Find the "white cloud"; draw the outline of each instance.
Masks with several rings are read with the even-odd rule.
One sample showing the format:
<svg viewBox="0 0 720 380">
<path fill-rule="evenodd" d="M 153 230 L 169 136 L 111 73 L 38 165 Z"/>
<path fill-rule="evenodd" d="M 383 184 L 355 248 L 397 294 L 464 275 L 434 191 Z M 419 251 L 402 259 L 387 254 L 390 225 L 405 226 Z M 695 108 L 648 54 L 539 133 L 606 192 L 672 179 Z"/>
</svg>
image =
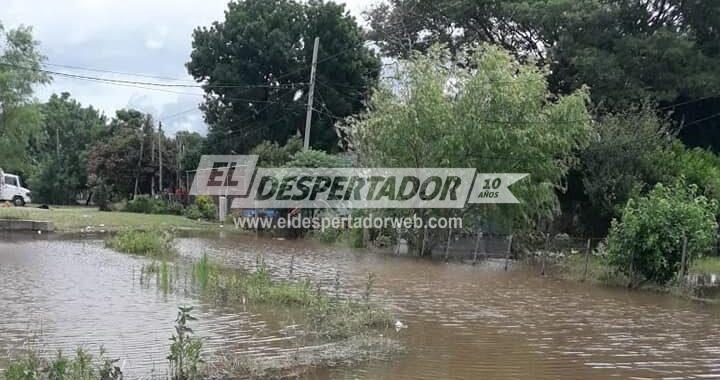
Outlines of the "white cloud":
<svg viewBox="0 0 720 380">
<path fill-rule="evenodd" d="M 157 1 L 135 0 L 116 1 L 112 0 L 73 0 L 55 1 L 33 0 L 3 0 L 1 21 L 6 27 L 13 28 L 21 24 L 33 26 L 35 38 L 41 42 L 41 49 L 51 63 L 129 73 L 139 73 L 188 81 L 192 80 L 184 66 L 189 57 L 192 31 L 195 27 L 208 25 L 223 18 L 228 0 L 167 0 Z M 76 80 L 56 76 L 53 83 L 38 89 L 37 97 L 43 101 L 53 93 L 69 92 L 85 105 L 92 105 L 111 117 L 117 109 L 135 107 L 153 114 L 157 120 L 182 111 L 187 111 L 167 121 L 167 130 L 174 132 L 183 129 L 206 132 L 200 110 L 188 111 L 202 101 L 200 89 L 182 89 L 182 94 L 132 87 Z M 347 7 L 358 20 L 362 21 L 361 12 L 377 1 L 347 0 Z M 118 79 L 153 80 L 116 74 L 78 71 L 66 68 L 56 70 Z"/>
</svg>

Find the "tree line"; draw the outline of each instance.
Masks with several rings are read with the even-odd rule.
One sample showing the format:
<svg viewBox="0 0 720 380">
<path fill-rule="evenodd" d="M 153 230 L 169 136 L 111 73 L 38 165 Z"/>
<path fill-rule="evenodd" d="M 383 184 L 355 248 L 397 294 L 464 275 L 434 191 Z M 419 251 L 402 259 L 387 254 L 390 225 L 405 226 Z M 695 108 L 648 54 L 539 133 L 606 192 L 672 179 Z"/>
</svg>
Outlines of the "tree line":
<svg viewBox="0 0 720 380">
<path fill-rule="evenodd" d="M 0 161 L 6 168 L 30 174 L 37 188 L 67 189 L 67 193 L 48 191 L 48 201 L 64 202 L 103 183 L 119 198 L 150 191 L 155 177 L 154 141 L 161 141 L 169 163 L 164 185 L 177 182 L 178 173 L 193 169 L 201 153 L 228 154 L 260 153 L 261 161 L 277 166 L 309 160 L 309 165 L 326 162 L 342 152 L 357 165 L 409 167 L 474 167 L 483 172 L 530 172 L 530 180 L 515 184 L 522 206 L 486 206 L 457 211 L 480 225 L 492 223 L 530 229 L 550 225 L 553 230 L 595 236 L 607 234 L 613 219 L 620 219 L 629 200 L 644 197 L 659 184 L 685 183 L 698 187 L 691 193 L 717 200 L 720 193 L 718 143 L 720 64 L 720 5 L 710 2 L 670 0 L 495 1 L 419 0 L 385 0 L 367 11 L 368 28 L 364 28 L 340 5 L 325 1 L 247 0 L 230 2 L 222 20 L 195 29 L 186 70 L 206 91 L 201 107 L 208 129 L 207 137 L 186 133 L 168 139 L 153 128 L 156 121 L 138 111 L 124 110 L 109 119 L 91 107 L 80 105 L 63 93 L 42 104 L 32 101 L 32 87 L 51 80 L 40 69 L 44 59 L 28 28 L 1 32 L 7 42 L 0 58 L 0 95 L 2 102 Z M 297 137 L 303 134 L 313 38 L 321 37 L 311 137 L 312 153 L 300 153 Z M 425 216 L 451 212 L 424 209 Z M 419 247 L 426 237 L 414 236 L 412 243 Z"/>
</svg>

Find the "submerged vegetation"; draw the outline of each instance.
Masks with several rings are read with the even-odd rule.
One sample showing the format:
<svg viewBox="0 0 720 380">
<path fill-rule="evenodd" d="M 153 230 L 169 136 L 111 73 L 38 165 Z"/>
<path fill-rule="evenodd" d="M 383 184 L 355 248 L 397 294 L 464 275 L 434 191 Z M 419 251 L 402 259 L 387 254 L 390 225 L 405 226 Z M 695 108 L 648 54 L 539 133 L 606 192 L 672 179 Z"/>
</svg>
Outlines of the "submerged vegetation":
<svg viewBox="0 0 720 380">
<path fill-rule="evenodd" d="M 337 279 L 333 296 L 323 292 L 319 285 L 314 285 L 306 280 L 298 282 L 281 282 L 272 280 L 262 258 L 258 258 L 256 272 L 246 273 L 221 267 L 210 262 L 206 254 L 193 266 L 193 274 L 203 294 L 225 302 L 258 303 L 299 308 L 306 318 L 310 334 L 328 338 L 345 338 L 364 333 L 373 329 L 386 329 L 392 326 L 393 320 L 388 312 L 372 303 L 370 298 L 375 276 L 369 275 L 362 301 L 341 298 L 339 292 L 339 281 Z"/>
<path fill-rule="evenodd" d="M 105 352 L 102 348 L 98 357 L 94 357 L 81 348 L 77 348 L 74 358 L 66 356 L 59 350 L 54 358 L 49 359 L 41 358 L 36 351 L 28 351 L 23 357 L 9 363 L 5 371 L 0 374 L 0 379 L 5 380 L 118 380 L 123 379 L 122 370 L 117 366 L 118 359 L 110 359 L 105 356 Z"/>
<path fill-rule="evenodd" d="M 118 364 L 119 359 L 109 359 L 106 355 L 105 350 L 101 348 L 99 356 L 95 358 L 83 349 L 78 347 L 74 357 L 67 357 L 59 350 L 54 358 L 43 358 L 39 352 L 29 351 L 23 356 L 9 362 L 6 370 L 0 373 L 0 380 L 120 380 L 124 379 L 122 370 Z M 202 343 L 201 339 L 195 336 L 188 323 L 197 319 L 190 314 L 194 308 L 179 306 L 178 315 L 175 321 L 175 333 L 170 337 L 171 343 L 168 356 L 169 374 L 168 380 L 196 380 L 205 378 L 202 366 L 204 362 L 201 357 Z"/>
<path fill-rule="evenodd" d="M 175 254 L 175 250 L 173 244 L 173 234 L 168 231 L 145 231 L 129 230 L 117 233 L 114 237 L 108 238 L 105 242 L 106 247 L 114 249 L 122 252 L 136 254 L 156 258 L 164 258 L 169 257 Z"/>
</svg>

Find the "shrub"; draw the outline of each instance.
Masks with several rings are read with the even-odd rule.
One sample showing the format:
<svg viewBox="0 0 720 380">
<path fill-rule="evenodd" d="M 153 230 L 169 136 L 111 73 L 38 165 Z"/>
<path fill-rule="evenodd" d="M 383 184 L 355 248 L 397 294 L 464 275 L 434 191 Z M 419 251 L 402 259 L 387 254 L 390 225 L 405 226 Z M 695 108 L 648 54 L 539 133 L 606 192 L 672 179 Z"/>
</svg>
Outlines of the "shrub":
<svg viewBox="0 0 720 380">
<path fill-rule="evenodd" d="M 183 215 L 188 218 L 193 220 L 202 219 L 204 216 L 197 205 L 193 204 L 189 206 L 183 211 Z"/>
<path fill-rule="evenodd" d="M 168 202 L 161 199 L 157 199 L 147 196 L 136 196 L 134 199 L 127 202 L 126 211 L 130 212 L 150 214 L 167 214 L 180 215 L 184 209 L 181 204 L 173 202 Z"/>
<path fill-rule="evenodd" d="M 159 232 L 157 231 L 136 231 L 133 230 L 120 232 L 115 236 L 105 241 L 105 245 L 110 248 L 123 252 L 149 256 L 154 257 L 165 257 L 174 253 L 173 240 L 172 234 L 166 231 Z"/>
<path fill-rule="evenodd" d="M 141 213 L 152 213 L 154 206 L 155 200 L 150 197 L 146 196 L 136 196 L 135 198 L 127 202 L 126 211 L 130 212 Z"/>
<path fill-rule="evenodd" d="M 642 275 L 645 280 L 660 284 L 664 284 L 671 280 L 680 270 L 682 257 L 683 239 L 687 238 L 687 265 L 710 249 L 716 240 L 717 224 L 715 218 L 718 208 L 716 202 L 698 194 L 697 185 L 689 185 L 682 179 L 671 186 L 657 185 L 646 196 L 630 200 L 623 211 L 621 221 L 613 220 L 607 242 L 608 262 L 614 269 L 633 278 L 637 274 Z"/>
<path fill-rule="evenodd" d="M 203 217 L 209 220 L 215 219 L 217 215 L 217 209 L 214 203 L 212 198 L 209 196 L 198 196 L 195 200 L 195 204 L 198 208 Z"/>
</svg>

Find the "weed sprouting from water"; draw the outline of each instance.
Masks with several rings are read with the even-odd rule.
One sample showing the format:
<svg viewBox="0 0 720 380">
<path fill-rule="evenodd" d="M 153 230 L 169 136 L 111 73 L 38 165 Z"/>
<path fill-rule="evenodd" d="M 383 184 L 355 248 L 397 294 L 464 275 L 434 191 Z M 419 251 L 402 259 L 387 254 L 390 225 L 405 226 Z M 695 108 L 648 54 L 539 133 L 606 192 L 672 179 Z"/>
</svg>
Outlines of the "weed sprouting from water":
<svg viewBox="0 0 720 380">
<path fill-rule="evenodd" d="M 291 257 L 289 271 L 289 277 L 292 281 L 294 272 L 294 267 L 295 255 L 292 255 Z"/>
<path fill-rule="evenodd" d="M 376 275 L 375 274 L 371 272 L 372 273 L 368 273 L 368 277 L 366 283 L 365 290 L 363 294 L 363 299 L 366 305 L 370 305 L 370 298 L 372 293 L 372 289 L 374 285 L 376 279 Z"/>
<path fill-rule="evenodd" d="M 205 253 L 198 262 L 194 264 L 193 269 L 193 275 L 200 285 L 201 289 L 205 289 L 207 285 L 210 271 L 210 265 L 207 253 Z"/>
<path fill-rule="evenodd" d="M 167 358 L 170 362 L 171 380 L 193 380 L 199 378 L 200 370 L 200 365 L 203 362 L 201 356 L 202 342 L 200 338 L 194 336 L 193 330 L 189 327 L 188 322 L 197 320 L 191 313 L 194 307 L 178 307 L 178 314 L 176 319 L 175 332 L 170 339 L 172 342 L 170 349 L 170 353 Z"/>
<path fill-rule="evenodd" d="M 334 286 L 335 300 L 336 302 L 339 301 L 340 297 L 340 271 L 336 271 L 334 282 Z"/>
<path fill-rule="evenodd" d="M 171 290 L 171 285 L 172 279 L 167 261 L 163 260 L 160 266 L 159 275 L 159 283 L 162 290 L 166 293 Z"/>
</svg>

